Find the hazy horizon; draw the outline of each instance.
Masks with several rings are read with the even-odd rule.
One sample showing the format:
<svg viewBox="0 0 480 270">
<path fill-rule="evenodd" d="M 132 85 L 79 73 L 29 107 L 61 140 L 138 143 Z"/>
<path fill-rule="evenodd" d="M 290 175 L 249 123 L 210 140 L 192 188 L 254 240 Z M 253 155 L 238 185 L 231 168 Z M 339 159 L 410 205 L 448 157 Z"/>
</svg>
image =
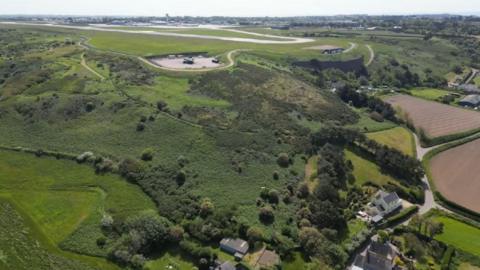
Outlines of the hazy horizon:
<svg viewBox="0 0 480 270">
<path fill-rule="evenodd" d="M 206 0 L 199 1 L 185 0 L 165 0 L 161 2 L 148 0 L 127 1 L 123 0 L 86 0 L 79 2 L 75 2 L 64 5 L 65 1 L 55 0 L 19 0 L 3 3 L 0 15 L 59 15 L 82 16 L 163 16 L 167 13 L 171 16 L 219 16 L 242 17 L 266 17 L 321 16 L 346 15 L 398 15 L 433 14 L 480 15 L 480 1 L 475 3 L 465 0 L 450 1 L 442 0 L 406 0 L 387 3 L 383 0 L 339 0 L 334 2 L 321 0 L 302 0 L 283 2 L 271 0 L 232 0 L 228 1 Z"/>
</svg>

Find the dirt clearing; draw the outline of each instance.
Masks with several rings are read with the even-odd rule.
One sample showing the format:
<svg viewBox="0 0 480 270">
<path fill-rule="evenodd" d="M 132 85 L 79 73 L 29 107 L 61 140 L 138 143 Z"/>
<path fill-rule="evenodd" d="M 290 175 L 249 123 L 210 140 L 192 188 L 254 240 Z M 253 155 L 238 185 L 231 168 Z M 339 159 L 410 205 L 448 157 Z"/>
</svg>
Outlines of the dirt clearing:
<svg viewBox="0 0 480 270">
<path fill-rule="evenodd" d="M 474 211 L 480 213 L 480 166 L 478 166 L 480 159 L 480 139 L 476 140 L 442 152 L 431 159 L 430 166 L 433 180 L 438 191 L 449 200 Z"/>
<path fill-rule="evenodd" d="M 415 127 L 423 129 L 428 137 L 433 138 L 465 132 L 480 128 L 480 113 L 431 101 L 427 101 L 422 99 L 406 95 L 396 95 L 385 99 L 385 101 L 389 103 L 395 108 L 400 108 L 402 112 L 402 117 L 406 117 L 412 121 Z"/>
</svg>

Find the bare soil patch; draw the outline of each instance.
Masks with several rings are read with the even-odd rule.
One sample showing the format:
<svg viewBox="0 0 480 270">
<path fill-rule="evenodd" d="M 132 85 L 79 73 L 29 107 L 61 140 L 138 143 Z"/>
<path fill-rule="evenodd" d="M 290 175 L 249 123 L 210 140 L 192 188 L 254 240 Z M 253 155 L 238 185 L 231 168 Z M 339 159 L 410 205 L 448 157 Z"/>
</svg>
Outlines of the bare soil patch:
<svg viewBox="0 0 480 270">
<path fill-rule="evenodd" d="M 431 101 L 428 101 L 410 96 L 406 95 L 395 95 L 384 100 L 389 103 L 395 108 L 400 108 L 404 117 L 410 119 L 416 127 L 423 129 L 428 137 L 432 138 L 465 132 L 479 128 L 480 128 L 480 113 Z"/>
<path fill-rule="evenodd" d="M 438 191 L 449 200 L 469 209 L 480 213 L 480 167 L 478 163 L 480 159 L 480 139 L 476 140 L 454 148 L 442 152 L 431 159 L 430 166 L 433 180 Z"/>
</svg>

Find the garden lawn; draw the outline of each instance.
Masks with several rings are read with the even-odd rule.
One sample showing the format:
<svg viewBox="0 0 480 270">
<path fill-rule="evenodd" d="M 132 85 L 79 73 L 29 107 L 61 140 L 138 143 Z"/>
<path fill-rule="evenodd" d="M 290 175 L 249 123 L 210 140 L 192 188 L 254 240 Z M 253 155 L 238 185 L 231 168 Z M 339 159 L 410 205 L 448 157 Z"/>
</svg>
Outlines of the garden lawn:
<svg viewBox="0 0 480 270">
<path fill-rule="evenodd" d="M 444 223 L 444 228 L 443 233 L 434 237 L 438 240 L 450 245 L 453 245 L 454 247 L 469 253 L 476 256 L 480 256 L 480 229 L 470 225 L 454 219 L 447 217 L 441 216 L 435 218 L 435 220 Z"/>
<path fill-rule="evenodd" d="M 414 140 L 413 136 L 410 131 L 405 128 L 401 127 L 397 127 L 388 130 L 366 134 L 368 138 L 376 141 L 381 144 L 394 148 L 410 156 L 415 156 L 415 149 Z"/>
</svg>

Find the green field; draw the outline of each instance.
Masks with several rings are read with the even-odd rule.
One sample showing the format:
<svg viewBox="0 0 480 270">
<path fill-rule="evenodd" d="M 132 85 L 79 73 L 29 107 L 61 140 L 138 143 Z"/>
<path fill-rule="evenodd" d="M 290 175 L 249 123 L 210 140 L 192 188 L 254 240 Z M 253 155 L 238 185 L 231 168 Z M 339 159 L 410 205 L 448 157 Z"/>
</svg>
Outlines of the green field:
<svg viewBox="0 0 480 270">
<path fill-rule="evenodd" d="M 401 127 L 398 127 L 390 129 L 384 131 L 369 133 L 368 132 L 367 137 L 378 142 L 378 143 L 383 144 L 396 149 L 406 154 L 411 156 L 415 156 L 415 145 L 413 136 L 409 130 L 405 128 Z"/>
<path fill-rule="evenodd" d="M 99 248 L 96 244 L 97 238 L 103 235 L 98 225 L 103 215 L 107 213 L 116 218 L 122 219 L 137 212 L 154 209 L 154 204 L 139 188 L 118 177 L 109 175 L 101 176 L 96 175 L 92 169 L 87 166 L 81 166 L 71 161 L 58 160 L 51 158 L 37 158 L 31 154 L 8 151 L 0 151 L 0 196 L 9 200 L 21 209 L 33 222 L 30 226 L 38 226 L 38 231 L 42 233 L 49 242 L 44 245 L 60 246 L 64 249 L 78 253 L 99 256 L 105 256 L 106 250 Z M 91 259 L 92 262 L 111 268 L 112 266 L 99 259 L 95 260 Z"/>
<path fill-rule="evenodd" d="M 360 116 L 360 117 L 359 121 L 355 124 L 350 126 L 350 127 L 360 129 L 360 131 L 365 132 L 373 132 L 385 130 L 390 129 L 396 126 L 396 124 L 390 121 L 386 120 L 382 122 L 379 122 L 372 119 L 366 111 L 360 110 L 355 110 Z"/>
<path fill-rule="evenodd" d="M 438 240 L 462 250 L 476 256 L 480 256 L 480 229 L 448 217 L 441 216 L 434 219 L 444 224 L 444 228 L 443 233 L 435 237 Z"/>
<path fill-rule="evenodd" d="M 24 270 L 33 269 L 51 269 L 55 270 L 60 269 L 69 269 L 76 270 L 84 269 L 88 270 L 95 269 L 84 263 L 89 259 L 84 257 L 78 256 L 61 251 L 56 247 L 50 244 L 49 240 L 45 238 L 44 234 L 38 230 L 36 226 L 28 216 L 23 216 L 14 205 L 0 195 L 0 269 L 13 269 Z M 91 265 L 101 267 L 104 269 L 116 269 L 109 264 L 97 259 L 90 259 Z"/>
<path fill-rule="evenodd" d="M 390 176 L 385 174 L 381 173 L 379 166 L 372 162 L 363 158 L 351 151 L 345 150 L 346 159 L 351 161 L 354 167 L 353 172 L 353 176 L 354 174 L 356 180 L 355 184 L 360 186 L 369 182 L 374 183 L 378 185 L 384 185 L 389 183 L 389 182 L 393 183 L 397 183 L 397 180 Z"/>
<path fill-rule="evenodd" d="M 445 90 L 429 88 L 416 88 L 418 89 L 414 89 L 410 90 L 410 92 L 413 96 L 435 101 L 442 97 L 450 94 L 451 92 Z"/>
</svg>

